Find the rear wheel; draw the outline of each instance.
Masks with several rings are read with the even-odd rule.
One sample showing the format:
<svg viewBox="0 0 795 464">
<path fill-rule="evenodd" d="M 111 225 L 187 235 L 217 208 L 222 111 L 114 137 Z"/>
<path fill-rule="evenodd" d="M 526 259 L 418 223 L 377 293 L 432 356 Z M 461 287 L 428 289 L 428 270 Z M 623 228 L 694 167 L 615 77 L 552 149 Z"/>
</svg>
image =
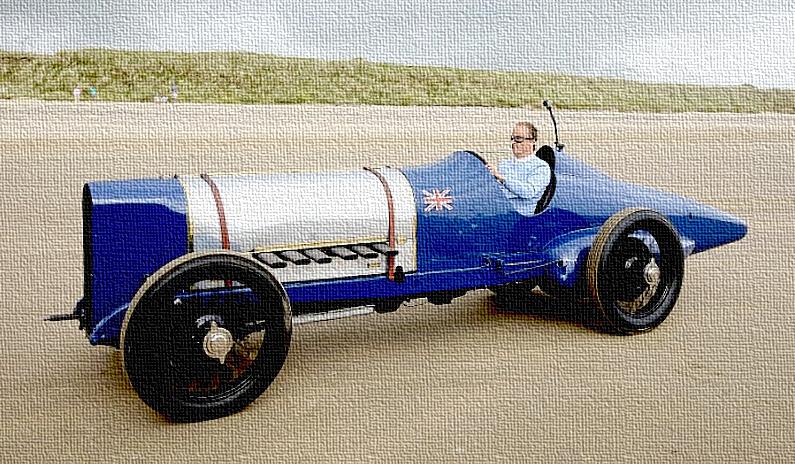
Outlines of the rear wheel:
<svg viewBox="0 0 795 464">
<path fill-rule="evenodd" d="M 674 307 L 682 284 L 684 269 L 684 256 L 680 239 L 673 225 L 662 215 L 654 211 L 642 209 L 626 209 L 612 216 L 602 227 L 596 237 L 589 253 L 586 265 L 587 284 L 590 297 L 607 327 L 623 334 L 630 334 L 648 331 L 662 323 Z"/>
<path fill-rule="evenodd" d="M 224 252 L 189 256 L 170 263 L 149 279 L 135 297 L 126 315 L 122 331 L 122 349 L 124 366 L 130 383 L 145 403 L 160 413 L 176 421 L 197 421 L 211 419 L 237 412 L 258 397 L 276 377 L 286 358 L 291 337 L 291 311 L 285 292 L 272 275 L 246 255 Z"/>
</svg>

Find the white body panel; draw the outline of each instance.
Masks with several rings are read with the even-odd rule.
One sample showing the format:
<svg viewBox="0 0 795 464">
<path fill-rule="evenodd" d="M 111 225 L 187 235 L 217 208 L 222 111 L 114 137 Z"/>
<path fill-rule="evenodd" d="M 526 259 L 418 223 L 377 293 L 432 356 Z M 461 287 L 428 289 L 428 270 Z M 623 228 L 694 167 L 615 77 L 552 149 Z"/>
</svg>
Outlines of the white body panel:
<svg viewBox="0 0 795 464">
<path fill-rule="evenodd" d="M 385 189 L 376 175 L 365 170 L 347 172 L 276 174 L 210 175 L 210 179 L 217 187 L 224 213 L 230 249 L 240 251 L 281 251 L 372 243 L 388 241 L 389 211 Z M 190 234 L 194 251 L 223 249 L 218 205 L 209 184 L 199 176 L 185 176 L 180 178 L 187 197 Z M 403 174 L 396 169 L 384 168 L 379 170 L 388 183 L 393 200 L 395 227 L 396 266 L 401 266 L 405 272 L 416 271 L 416 208 L 412 188 Z M 327 264 L 291 265 L 281 269 L 272 269 L 273 274 L 282 282 L 305 281 L 386 273 L 386 256 L 375 259 L 345 261 L 338 258 Z"/>
</svg>

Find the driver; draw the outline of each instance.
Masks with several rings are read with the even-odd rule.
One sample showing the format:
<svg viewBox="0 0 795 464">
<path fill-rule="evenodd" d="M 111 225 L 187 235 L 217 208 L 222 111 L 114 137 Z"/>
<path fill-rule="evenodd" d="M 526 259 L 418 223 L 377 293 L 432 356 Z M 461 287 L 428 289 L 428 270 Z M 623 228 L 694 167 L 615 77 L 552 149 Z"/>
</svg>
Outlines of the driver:
<svg viewBox="0 0 795 464">
<path fill-rule="evenodd" d="M 511 137 L 511 144 L 514 157 L 500 162 L 498 168 L 491 164 L 486 164 L 489 170 L 500 183 L 503 192 L 514 208 L 522 215 L 534 215 L 536 205 L 542 196 L 551 178 L 551 172 L 548 164 L 534 155 L 537 136 L 537 128 L 529 122 L 518 122 L 513 129 Z"/>
</svg>

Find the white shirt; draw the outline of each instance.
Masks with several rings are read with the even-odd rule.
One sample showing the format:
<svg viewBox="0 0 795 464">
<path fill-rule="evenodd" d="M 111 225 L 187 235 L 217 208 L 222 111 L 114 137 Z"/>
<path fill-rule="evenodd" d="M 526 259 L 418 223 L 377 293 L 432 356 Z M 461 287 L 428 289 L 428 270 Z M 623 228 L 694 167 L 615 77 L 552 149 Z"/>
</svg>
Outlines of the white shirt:
<svg viewBox="0 0 795 464">
<path fill-rule="evenodd" d="M 504 160 L 499 163 L 498 169 L 504 178 L 502 185 L 503 192 L 516 210 L 523 215 L 533 215 L 537 204 L 544 192 L 551 179 L 551 171 L 548 164 L 533 154 L 520 158 L 512 158 Z"/>
</svg>

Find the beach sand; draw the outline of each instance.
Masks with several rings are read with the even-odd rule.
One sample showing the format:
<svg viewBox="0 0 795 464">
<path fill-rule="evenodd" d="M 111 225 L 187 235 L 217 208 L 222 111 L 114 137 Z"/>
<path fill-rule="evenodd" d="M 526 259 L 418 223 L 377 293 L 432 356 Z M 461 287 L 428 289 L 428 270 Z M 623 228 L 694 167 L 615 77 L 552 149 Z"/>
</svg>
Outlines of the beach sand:
<svg viewBox="0 0 795 464">
<path fill-rule="evenodd" d="M 429 162 L 461 148 L 484 152 L 491 162 L 509 156 L 508 137 L 514 120 L 535 120 L 545 142 L 551 141 L 551 122 L 541 109 L 345 107 L 325 106 L 240 106 L 30 102 L 0 102 L 0 156 L 3 161 L 1 195 L 3 222 L 0 258 L 6 283 L 3 291 L 0 393 L 7 424 L 0 428 L 0 460 L 5 462 L 44 461 L 186 462 L 439 461 L 713 461 L 792 460 L 795 455 L 795 323 L 793 267 L 795 263 L 795 116 L 774 114 L 633 114 L 559 111 L 560 132 L 569 152 L 615 177 L 692 197 L 746 219 L 750 231 L 744 240 L 687 259 L 683 291 L 671 316 L 655 331 L 631 338 L 605 335 L 541 310 L 514 312 L 497 309 L 490 291 L 474 291 L 446 306 L 418 304 L 395 313 L 296 326 L 289 358 L 277 380 L 264 395 L 241 413 L 218 420 L 195 424 L 170 424 L 146 407 L 126 383 L 118 351 L 90 346 L 75 322 L 43 323 L 45 314 L 68 312 L 82 295 L 81 186 L 88 180 L 209 172 L 342 170 L 384 165 L 399 166 Z"/>
</svg>

